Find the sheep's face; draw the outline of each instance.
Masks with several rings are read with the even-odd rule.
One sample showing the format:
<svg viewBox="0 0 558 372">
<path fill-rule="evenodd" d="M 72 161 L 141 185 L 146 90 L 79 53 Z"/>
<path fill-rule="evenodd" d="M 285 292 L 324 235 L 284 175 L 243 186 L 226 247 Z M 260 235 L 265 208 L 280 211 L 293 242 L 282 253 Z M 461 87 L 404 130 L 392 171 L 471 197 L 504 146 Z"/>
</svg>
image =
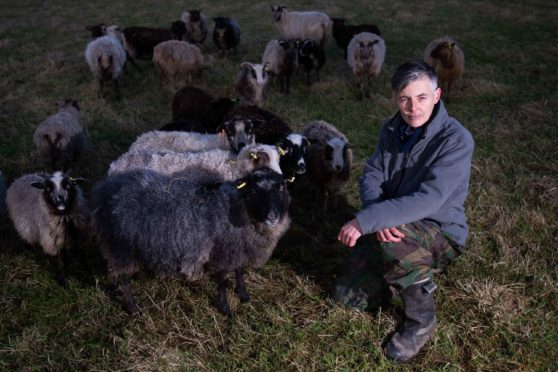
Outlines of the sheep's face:
<svg viewBox="0 0 558 372">
<path fill-rule="evenodd" d="M 263 224 L 268 227 L 274 227 L 287 215 L 290 199 L 287 189 L 286 183 L 283 176 L 269 169 L 261 169 L 238 181 L 237 185 L 242 199 L 250 217 L 256 224 Z"/>
<path fill-rule="evenodd" d="M 231 150 L 237 153 L 244 147 L 247 145 L 251 145 L 255 143 L 255 138 L 252 121 L 248 119 L 234 119 L 225 123 L 219 128 L 221 133 L 224 131 L 231 148 Z"/>
<path fill-rule="evenodd" d="M 269 145 L 257 144 L 258 145 L 247 146 L 243 149 L 239 155 L 239 157 L 249 158 L 252 162 L 252 169 L 256 169 L 267 168 L 271 169 L 280 174 L 282 174 L 280 166 L 280 159 L 279 150 L 274 146 Z"/>
<path fill-rule="evenodd" d="M 76 186 L 81 183 L 84 179 L 76 178 L 72 178 L 59 171 L 51 175 L 43 175 L 43 181 L 32 182 L 31 186 L 43 190 L 43 196 L 46 202 L 56 214 L 66 214 L 70 210 L 76 195 Z"/>
<path fill-rule="evenodd" d="M 447 64 L 453 62 L 453 51 L 455 47 L 456 43 L 452 42 L 445 41 L 440 43 L 433 49 L 431 53 L 431 57 L 438 59 Z"/>
<path fill-rule="evenodd" d="M 359 41 L 359 50 L 358 55 L 361 60 L 367 60 L 373 58 L 374 54 L 374 46 L 380 41 L 378 40 L 361 40 L 363 41 Z"/>
<path fill-rule="evenodd" d="M 305 39 L 302 43 L 300 47 L 299 52 L 300 56 L 305 57 L 310 56 L 313 54 L 317 44 L 314 40 L 310 39 Z"/>
<path fill-rule="evenodd" d="M 201 20 L 201 10 L 191 10 L 189 11 L 190 17 L 190 21 L 193 23 L 199 23 Z"/>
<path fill-rule="evenodd" d="M 185 23 L 183 21 L 179 20 L 178 21 L 172 22 L 170 30 L 174 38 L 178 40 L 181 40 L 186 33 L 187 32 Z"/>
<path fill-rule="evenodd" d="M 338 137 L 335 137 L 327 142 L 325 146 L 324 152 L 325 162 L 329 172 L 338 173 L 342 171 L 345 165 L 345 150 L 348 145 L 345 141 Z"/>
<path fill-rule="evenodd" d="M 305 157 L 309 146 L 308 140 L 300 134 L 292 133 L 281 140 L 278 145 L 281 156 L 280 165 L 281 163 L 281 168 L 287 176 L 292 176 L 292 173 L 300 174 L 304 174 L 306 171 Z"/>
<path fill-rule="evenodd" d="M 285 6 L 276 6 L 272 5 L 271 8 L 273 19 L 275 22 L 279 22 L 281 19 L 283 11 L 287 9 L 286 8 Z"/>
</svg>

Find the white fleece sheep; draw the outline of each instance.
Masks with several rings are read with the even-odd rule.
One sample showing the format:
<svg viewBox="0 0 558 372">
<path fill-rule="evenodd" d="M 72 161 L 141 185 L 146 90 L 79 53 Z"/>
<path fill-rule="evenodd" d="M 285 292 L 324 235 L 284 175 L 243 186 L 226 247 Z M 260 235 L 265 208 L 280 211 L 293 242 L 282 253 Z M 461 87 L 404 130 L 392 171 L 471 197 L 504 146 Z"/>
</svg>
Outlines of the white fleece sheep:
<svg viewBox="0 0 558 372">
<path fill-rule="evenodd" d="M 128 152 L 112 163 L 108 171 L 109 175 L 141 169 L 150 169 L 166 175 L 174 174 L 198 182 L 214 182 L 231 181 L 243 177 L 248 173 L 260 168 L 269 168 L 281 174 L 279 162 L 279 152 L 275 146 L 255 144 L 243 148 L 238 155 L 228 151 L 218 149 L 194 153 L 181 153 L 170 151 L 158 151 L 144 150 Z"/>
<path fill-rule="evenodd" d="M 272 6 L 271 8 L 273 15 L 273 19 L 281 37 L 285 39 L 302 39 L 300 40 L 310 39 L 314 40 L 324 46 L 331 33 L 332 23 L 328 15 L 322 12 L 316 11 L 295 11 L 289 12 L 285 6 Z"/>
<path fill-rule="evenodd" d="M 356 35 L 352 38 L 348 46 L 347 57 L 347 62 L 351 70 L 357 81 L 357 85 L 361 95 L 370 96 L 370 88 L 371 80 L 379 75 L 384 62 L 386 48 L 383 38 L 375 34 L 367 32 L 363 32 Z"/>
<path fill-rule="evenodd" d="M 230 150 L 230 145 L 225 135 L 219 134 L 204 134 L 195 132 L 167 131 L 151 131 L 140 135 L 130 147 L 129 151 L 148 150 L 168 150 L 178 152 L 196 152 L 214 149 Z"/>
<path fill-rule="evenodd" d="M 121 43 L 122 35 L 121 31 L 118 26 L 114 25 L 106 28 L 107 35 L 99 37 L 88 44 L 85 51 L 85 58 L 95 78 L 99 81 L 101 95 L 103 92 L 104 81 L 113 80 L 118 93 L 118 80 L 122 73 L 126 60 L 126 53 Z"/>
<path fill-rule="evenodd" d="M 235 89 L 241 101 L 241 104 L 250 105 L 263 106 L 267 99 L 270 83 L 270 72 L 266 64 L 262 64 L 246 62 L 242 62 L 235 83 Z"/>
<path fill-rule="evenodd" d="M 185 84 L 192 84 L 193 75 L 197 77 L 201 76 L 204 61 L 202 53 L 198 47 L 185 41 L 175 40 L 169 40 L 159 44 L 154 48 L 153 55 L 153 61 L 156 73 L 162 81 L 167 81 L 174 89 L 178 89 Z"/>
<path fill-rule="evenodd" d="M 58 103 L 59 111 L 40 123 L 34 133 L 33 140 L 39 154 L 45 162 L 49 162 L 50 166 L 54 169 L 61 169 L 65 170 L 69 169 L 85 149 L 85 136 L 80 125 L 80 116 L 79 107 L 76 101 L 66 100 L 67 101 Z"/>
</svg>

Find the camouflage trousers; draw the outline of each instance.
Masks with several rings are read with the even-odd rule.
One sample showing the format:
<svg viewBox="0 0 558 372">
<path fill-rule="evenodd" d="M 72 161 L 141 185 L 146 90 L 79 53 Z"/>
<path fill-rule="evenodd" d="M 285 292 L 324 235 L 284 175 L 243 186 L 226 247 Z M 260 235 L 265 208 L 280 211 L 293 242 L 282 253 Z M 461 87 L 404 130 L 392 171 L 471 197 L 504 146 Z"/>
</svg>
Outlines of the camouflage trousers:
<svg viewBox="0 0 558 372">
<path fill-rule="evenodd" d="M 417 282 L 425 281 L 446 268 L 450 262 L 463 253 L 464 248 L 455 242 L 434 224 L 422 220 L 401 226 L 398 229 L 406 235 L 399 243 L 380 243 L 376 238 L 376 234 L 362 236 L 358 241 L 338 280 L 333 295 L 334 299 L 347 306 L 361 311 L 373 309 L 390 298 L 390 286 L 399 291 L 404 289 Z"/>
</svg>

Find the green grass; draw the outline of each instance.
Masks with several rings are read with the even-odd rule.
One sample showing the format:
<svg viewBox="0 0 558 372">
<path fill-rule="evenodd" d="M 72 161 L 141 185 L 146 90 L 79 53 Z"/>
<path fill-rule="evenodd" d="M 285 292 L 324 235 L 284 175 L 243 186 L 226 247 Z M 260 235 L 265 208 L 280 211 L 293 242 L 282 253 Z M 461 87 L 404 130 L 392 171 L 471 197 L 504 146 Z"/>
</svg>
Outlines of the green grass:
<svg viewBox="0 0 558 372">
<path fill-rule="evenodd" d="M 268 265 L 247 273 L 247 286 L 253 300 L 244 305 L 231 293 L 232 320 L 220 315 L 214 305 L 216 286 L 208 277 L 191 284 L 177 278 L 162 280 L 147 272 L 136 276 L 132 283 L 141 314 L 131 317 L 123 310 L 121 296 L 112 297 L 106 290 L 105 264 L 92 241 L 82 244 L 91 271 L 75 260 L 71 262 L 69 287 L 59 287 L 54 278 L 54 264 L 38 250 L 26 250 L 8 221 L 0 222 L 0 369 L 5 370 L 234 370 L 554 370 L 558 368 L 558 252 L 558 164 L 556 146 L 558 136 L 557 47 L 558 7 L 554 2 L 530 0 L 514 4 L 508 1 L 329 2 L 289 1 L 289 9 L 320 9 L 333 16 L 345 16 L 351 23 L 374 22 L 381 28 L 387 47 L 386 63 L 374 85 L 371 99 L 358 101 L 351 73 L 333 41 L 327 47 L 327 60 L 320 83 L 307 88 L 302 77 L 295 79 L 289 97 L 273 91 L 266 107 L 286 119 L 296 130 L 309 120 L 326 119 L 345 132 L 354 146 L 355 166 L 338 211 L 322 214 L 315 198 L 293 201 L 292 227 L 281 241 Z M 430 40 L 446 34 L 455 37 L 465 53 L 465 74 L 454 90 L 447 110 L 470 130 L 476 142 L 467 212 L 471 231 L 466 254 L 451 266 L 447 275 L 438 278 L 437 304 L 439 325 L 435 335 L 415 360 L 401 367 L 381 355 L 381 344 L 400 318 L 395 307 L 379 313 L 357 313 L 333 304 L 329 295 L 348 250 L 335 240 L 339 229 L 359 207 L 357 179 L 366 160 L 374 149 L 381 122 L 396 112 L 388 82 L 398 63 L 420 56 Z M 186 5 L 180 1 L 99 1 L 81 4 L 65 1 L 0 1 L 0 168 L 9 183 L 22 174 L 42 169 L 34 154 L 32 136 L 37 124 L 55 111 L 55 102 L 70 97 L 79 101 L 90 148 L 73 173 L 87 178 L 86 195 L 94 183 L 104 177 L 109 163 L 123 153 L 138 134 L 170 122 L 172 92 L 158 84 L 150 61 L 141 61 L 144 77 L 130 67 L 121 81 L 122 101 L 102 101 L 82 55 L 89 36 L 83 27 L 96 23 L 165 26 L 180 16 Z M 217 96 L 234 94 L 233 81 L 241 61 L 258 61 L 267 41 L 277 35 L 271 21 L 270 3 L 241 1 L 221 2 L 200 1 L 192 6 L 203 9 L 207 16 L 235 15 L 243 31 L 237 55 L 221 61 L 210 39 L 201 47 L 208 63 L 202 77 L 195 84 Z"/>
</svg>

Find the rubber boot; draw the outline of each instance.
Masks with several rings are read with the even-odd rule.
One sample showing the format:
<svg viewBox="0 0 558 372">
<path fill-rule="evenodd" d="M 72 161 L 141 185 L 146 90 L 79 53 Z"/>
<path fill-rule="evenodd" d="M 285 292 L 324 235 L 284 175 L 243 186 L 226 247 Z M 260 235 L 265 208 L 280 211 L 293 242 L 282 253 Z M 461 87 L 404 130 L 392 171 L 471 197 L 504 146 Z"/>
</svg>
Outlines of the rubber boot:
<svg viewBox="0 0 558 372">
<path fill-rule="evenodd" d="M 415 284 L 407 288 L 401 292 L 401 296 L 404 306 L 405 317 L 404 322 L 398 331 L 396 331 L 388 342 L 385 347 L 385 352 L 388 357 L 399 362 L 405 362 L 413 358 L 420 350 L 434 332 L 436 327 L 435 304 L 433 294 L 434 283 L 431 280 L 425 283 Z"/>
</svg>

